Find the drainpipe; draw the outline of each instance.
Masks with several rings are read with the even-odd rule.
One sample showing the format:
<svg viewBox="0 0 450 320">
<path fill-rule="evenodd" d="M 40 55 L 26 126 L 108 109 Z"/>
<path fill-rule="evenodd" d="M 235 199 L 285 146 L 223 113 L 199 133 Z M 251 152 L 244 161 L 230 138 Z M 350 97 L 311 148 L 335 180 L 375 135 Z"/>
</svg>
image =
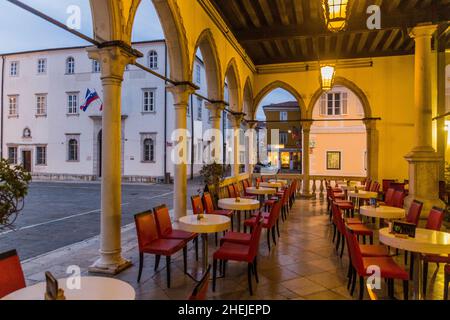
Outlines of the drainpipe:
<svg viewBox="0 0 450 320">
<path fill-rule="evenodd" d="M 164 81 L 164 133 L 164 167 L 163 165 L 164 175 L 163 173 L 165 183 L 168 184 L 170 183 L 170 177 L 168 180 L 167 175 L 167 81 Z M 164 40 L 165 50 L 165 76 L 167 79 L 167 68 L 167 45 L 165 41 Z"/>
<path fill-rule="evenodd" d="M 3 144 L 4 136 L 3 138 L 4 126 L 4 85 L 5 65 L 5 56 L 2 56 L 2 66 L 1 85 L 0 104 L 1 119 L 0 122 L 1 127 L 0 138 L 0 159 L 4 158 L 3 157 Z"/>
<path fill-rule="evenodd" d="M 194 136 L 195 138 L 194 131 L 194 118 L 193 99 L 193 95 L 190 96 L 191 103 L 190 107 L 191 109 L 191 113 L 190 111 L 191 117 L 191 157 L 190 176 L 190 180 L 193 180 L 194 178 L 194 161 L 193 161 L 195 156 L 194 153 Z"/>
</svg>

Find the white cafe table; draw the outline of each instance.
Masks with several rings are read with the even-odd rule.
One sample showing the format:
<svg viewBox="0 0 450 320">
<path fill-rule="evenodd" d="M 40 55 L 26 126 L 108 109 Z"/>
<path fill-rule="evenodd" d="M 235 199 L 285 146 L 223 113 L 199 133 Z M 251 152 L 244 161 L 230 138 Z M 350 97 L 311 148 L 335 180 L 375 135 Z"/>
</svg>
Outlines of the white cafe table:
<svg viewBox="0 0 450 320">
<path fill-rule="evenodd" d="M 131 285 L 123 281 L 117 279 L 104 277 L 81 277 L 81 284 L 79 288 L 69 289 L 67 287 L 67 278 L 58 279 L 59 288 L 64 290 L 64 294 L 67 300 L 135 300 L 135 290 Z M 2 300 L 44 300 L 44 297 L 46 289 L 46 282 L 41 282 L 16 291 L 2 298 Z M 72 280 L 69 280 L 69 284 L 72 284 Z"/>
<path fill-rule="evenodd" d="M 185 231 L 190 232 L 201 234 L 202 238 L 203 246 L 203 262 L 204 272 L 206 272 L 208 265 L 208 234 L 220 232 L 225 231 L 230 229 L 231 225 L 231 221 L 228 217 L 220 215 L 209 214 L 205 214 L 201 220 L 198 219 L 198 215 L 189 215 L 179 218 L 179 225 L 180 229 Z"/>
<path fill-rule="evenodd" d="M 405 218 L 406 214 L 406 210 L 402 208 L 395 207 L 389 206 L 381 206 L 374 208 L 376 207 L 370 206 L 361 206 L 360 209 L 360 214 L 369 217 L 389 220 L 400 219 Z"/>
<path fill-rule="evenodd" d="M 377 192 L 363 191 L 357 191 L 359 192 L 352 191 L 348 191 L 346 195 L 350 198 L 356 198 L 356 207 L 359 208 L 360 206 L 360 199 L 370 199 L 379 197 Z"/>
<path fill-rule="evenodd" d="M 261 204 L 264 202 L 265 196 L 269 195 L 273 195 L 277 193 L 277 190 L 273 188 L 259 187 L 260 188 L 254 187 L 250 187 L 246 188 L 246 193 L 249 194 L 254 195 L 258 195 L 260 200 Z"/>
<path fill-rule="evenodd" d="M 260 182 L 259 185 L 261 187 L 270 188 L 274 188 L 278 190 L 278 188 L 282 188 L 283 186 L 283 184 L 279 182 Z"/>
<path fill-rule="evenodd" d="M 440 255 L 445 254 L 445 255 L 450 254 L 450 233 L 417 228 L 415 238 L 407 237 L 408 238 L 399 237 L 389 232 L 389 228 L 384 228 L 379 231 L 379 239 L 381 243 L 391 247 L 411 252 L 414 256 L 414 273 L 413 277 L 414 287 L 414 298 L 418 300 L 422 299 L 422 271 L 421 254 L 436 254 Z"/>
<path fill-rule="evenodd" d="M 283 179 L 270 179 L 269 182 L 272 183 L 282 183 L 280 184 L 284 185 L 288 184 L 288 181 Z"/>
<path fill-rule="evenodd" d="M 251 211 L 259 209 L 261 205 L 259 201 L 257 200 L 243 198 L 239 198 L 239 201 L 236 201 L 236 198 L 225 198 L 223 199 L 219 199 L 218 203 L 218 207 L 222 209 L 237 211 L 237 230 L 239 233 L 240 229 L 241 219 L 241 212 Z"/>
</svg>

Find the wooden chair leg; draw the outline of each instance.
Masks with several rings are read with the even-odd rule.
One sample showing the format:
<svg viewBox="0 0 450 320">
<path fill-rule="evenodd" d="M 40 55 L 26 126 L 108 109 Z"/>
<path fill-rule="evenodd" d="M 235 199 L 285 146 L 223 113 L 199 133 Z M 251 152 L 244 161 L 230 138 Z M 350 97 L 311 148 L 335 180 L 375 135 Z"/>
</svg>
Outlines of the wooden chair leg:
<svg viewBox="0 0 450 320">
<path fill-rule="evenodd" d="M 355 290 L 356 284 L 356 280 L 357 274 L 355 269 L 353 269 L 352 280 L 352 285 L 350 293 L 352 297 L 353 295 Z"/>
<path fill-rule="evenodd" d="M 216 285 L 216 281 L 217 265 L 217 259 L 214 259 L 213 262 L 213 292 L 215 292 Z"/>
<path fill-rule="evenodd" d="M 341 259 L 343 256 L 343 255 L 345 244 L 345 238 L 343 234 L 342 237 L 342 246 L 340 256 Z"/>
<path fill-rule="evenodd" d="M 270 245 L 270 228 L 267 228 L 267 234 L 266 232 L 267 236 L 267 239 L 268 249 L 270 253 L 270 248 L 271 250 Z"/>
<path fill-rule="evenodd" d="M 408 280 L 404 280 L 403 283 L 403 288 L 404 300 L 408 300 L 409 298 L 409 282 Z"/>
<path fill-rule="evenodd" d="M 257 257 L 255 257 L 253 264 L 254 273 L 255 277 L 257 283 L 259 283 L 259 278 L 257 268 Z"/>
<path fill-rule="evenodd" d="M 274 225 L 272 228 L 272 238 L 275 245 L 276 245 L 276 228 Z"/>
<path fill-rule="evenodd" d="M 166 256 L 166 261 L 167 277 L 167 288 L 170 288 L 171 282 L 171 256 Z"/>
<path fill-rule="evenodd" d="M 143 267 L 143 263 L 144 255 L 141 251 L 141 253 L 139 253 L 139 269 L 137 282 L 139 283 L 141 278 Z"/>
<path fill-rule="evenodd" d="M 253 295 L 252 284 L 252 263 L 248 263 L 248 281 L 249 291 L 251 296 Z"/>
<path fill-rule="evenodd" d="M 337 252 L 338 252 L 340 244 L 341 236 L 340 232 L 339 234 L 338 232 L 336 246 L 335 248 Z"/>
<path fill-rule="evenodd" d="M 445 274 L 444 287 L 444 300 L 448 300 L 448 296 L 450 280 L 450 274 Z"/>
<path fill-rule="evenodd" d="M 187 274 L 187 244 L 183 249 L 183 259 L 184 269 L 184 273 Z"/>
<path fill-rule="evenodd" d="M 160 255 L 156 255 L 155 258 L 155 262 L 154 271 L 156 271 L 158 269 L 160 260 Z"/>
<path fill-rule="evenodd" d="M 279 224 L 279 219 L 277 219 L 276 226 L 278 237 L 280 237 Z"/>
<path fill-rule="evenodd" d="M 359 300 L 363 300 L 364 296 L 364 292 L 365 288 L 364 283 L 364 277 L 360 276 L 359 279 Z"/>
</svg>

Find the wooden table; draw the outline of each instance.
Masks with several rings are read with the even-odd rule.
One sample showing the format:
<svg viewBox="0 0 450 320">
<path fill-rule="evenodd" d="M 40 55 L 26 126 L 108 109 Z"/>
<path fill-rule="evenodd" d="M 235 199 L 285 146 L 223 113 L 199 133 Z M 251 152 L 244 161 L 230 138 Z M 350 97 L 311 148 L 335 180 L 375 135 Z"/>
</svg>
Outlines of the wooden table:
<svg viewBox="0 0 450 320">
<path fill-rule="evenodd" d="M 209 214 L 205 214 L 201 220 L 198 220 L 198 215 L 190 215 L 179 218 L 179 223 L 180 229 L 185 231 L 190 232 L 201 234 L 202 238 L 203 246 L 203 264 L 204 272 L 206 272 L 208 265 L 208 234 L 220 232 L 225 231 L 230 229 L 231 225 L 231 221 L 228 217 L 220 215 Z"/>
<path fill-rule="evenodd" d="M 402 238 L 390 233 L 388 228 L 379 229 L 379 240 L 386 245 L 395 248 L 411 252 L 414 256 L 414 273 L 413 277 L 414 287 L 414 298 L 419 300 L 422 299 L 422 271 L 421 254 L 450 254 L 450 233 L 417 228 L 415 238 Z"/>
<path fill-rule="evenodd" d="M 72 279 L 62 278 L 64 279 L 58 279 L 59 288 L 64 290 L 66 300 L 135 300 L 135 290 L 131 285 L 123 281 L 117 279 L 104 277 L 80 277 L 81 285 L 79 288 L 67 289 L 72 283 Z M 46 282 L 42 282 L 37 284 L 18 290 L 2 298 L 2 300 L 44 300 L 44 297 L 46 289 Z"/>
<path fill-rule="evenodd" d="M 243 212 L 257 210 L 259 209 L 261 205 L 259 201 L 251 199 L 240 198 L 238 203 L 235 198 L 223 198 L 225 199 L 220 199 L 218 202 L 218 207 L 222 209 L 237 211 L 238 212 L 237 217 L 237 224 L 238 226 L 237 231 L 240 232 L 241 216 L 240 212 Z"/>
</svg>

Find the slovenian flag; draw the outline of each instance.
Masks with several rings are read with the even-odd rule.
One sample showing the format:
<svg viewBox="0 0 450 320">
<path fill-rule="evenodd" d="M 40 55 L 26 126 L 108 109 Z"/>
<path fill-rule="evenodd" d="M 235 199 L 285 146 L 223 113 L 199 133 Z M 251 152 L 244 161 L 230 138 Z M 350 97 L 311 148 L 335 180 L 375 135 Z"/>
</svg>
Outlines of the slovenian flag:
<svg viewBox="0 0 450 320">
<path fill-rule="evenodd" d="M 90 105 L 97 100 L 101 100 L 99 96 L 95 90 L 91 91 L 88 88 L 87 90 L 85 99 L 85 103 L 79 107 L 85 112 Z M 100 109 L 101 112 L 103 108 L 103 104 L 101 104 Z"/>
</svg>

